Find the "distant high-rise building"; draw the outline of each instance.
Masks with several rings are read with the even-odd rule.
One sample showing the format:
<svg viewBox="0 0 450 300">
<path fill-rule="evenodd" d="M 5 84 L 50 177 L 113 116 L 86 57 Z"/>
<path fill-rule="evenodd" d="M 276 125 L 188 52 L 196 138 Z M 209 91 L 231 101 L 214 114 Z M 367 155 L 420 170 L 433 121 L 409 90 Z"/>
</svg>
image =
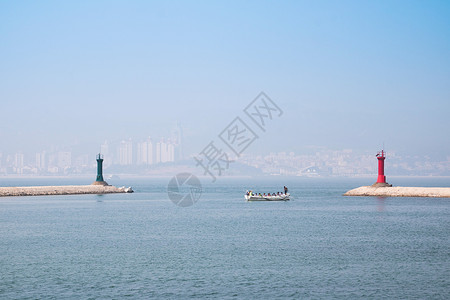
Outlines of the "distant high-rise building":
<svg viewBox="0 0 450 300">
<path fill-rule="evenodd" d="M 158 163 L 163 162 L 167 162 L 168 157 L 167 150 L 167 144 L 165 140 L 164 139 L 160 139 L 162 140 L 157 143 L 156 144 L 156 162 Z"/>
<path fill-rule="evenodd" d="M 158 163 L 163 162 L 161 163 L 167 162 L 171 162 L 175 161 L 175 151 L 176 145 L 171 139 L 167 140 L 161 139 L 156 145 L 156 162 Z"/>
<path fill-rule="evenodd" d="M 109 149 L 109 145 L 108 141 L 105 141 L 100 147 L 100 152 L 103 156 L 104 157 L 104 161 L 103 165 L 106 167 L 110 166 L 111 165 L 113 161 L 113 157 L 112 153 L 110 153 Z"/>
<path fill-rule="evenodd" d="M 150 137 L 149 137 L 147 141 L 147 153 L 148 165 L 153 164 L 154 160 L 153 159 L 154 154 L 153 151 L 153 143 Z"/>
<path fill-rule="evenodd" d="M 153 163 L 153 144 L 151 138 L 147 138 L 149 139 L 145 141 L 143 141 L 137 144 L 137 164 L 144 164 L 148 165 Z"/>
<path fill-rule="evenodd" d="M 65 169 L 66 168 L 71 167 L 71 152 L 64 152 L 60 151 L 62 152 L 58 152 L 57 161 L 57 167 L 61 169 Z"/>
<path fill-rule="evenodd" d="M 40 159 L 40 166 L 41 170 L 45 170 L 47 166 L 47 155 L 46 151 L 42 151 L 44 152 L 41 152 Z"/>
<path fill-rule="evenodd" d="M 175 144 L 171 142 L 170 141 L 167 145 L 167 161 L 169 162 L 173 162 L 175 159 Z"/>
<path fill-rule="evenodd" d="M 35 167 L 39 170 L 43 169 L 42 168 L 42 162 L 41 153 L 36 153 L 35 156 Z"/>
<path fill-rule="evenodd" d="M 165 152 L 165 143 L 162 138 L 161 141 L 157 142 L 156 145 L 156 163 L 164 162 Z"/>
<path fill-rule="evenodd" d="M 103 155 L 107 155 L 111 154 L 109 152 L 109 146 L 108 141 L 105 141 L 100 147 L 100 153 Z"/>
<path fill-rule="evenodd" d="M 175 145 L 174 151 L 176 148 L 176 159 L 179 160 L 183 160 L 184 156 L 183 149 L 183 130 L 180 122 L 177 122 L 177 125 L 175 131 L 175 136 L 174 147 Z M 175 155 L 175 150 L 174 152 L 174 157 Z"/>
<path fill-rule="evenodd" d="M 166 141 L 164 139 L 161 143 L 161 162 L 167 162 L 168 160 L 168 145 Z"/>
<path fill-rule="evenodd" d="M 120 145 L 119 146 L 119 164 L 122 165 L 131 165 L 133 162 L 133 152 L 132 141 L 130 140 L 128 141 L 121 141 Z"/>
<path fill-rule="evenodd" d="M 24 157 L 23 153 L 16 153 L 14 156 L 14 165 L 17 174 L 21 174 L 23 173 L 24 161 Z"/>
<path fill-rule="evenodd" d="M 139 142 L 137 145 L 137 150 L 136 163 L 139 165 L 143 164 L 147 164 L 147 143 L 145 142 Z"/>
</svg>

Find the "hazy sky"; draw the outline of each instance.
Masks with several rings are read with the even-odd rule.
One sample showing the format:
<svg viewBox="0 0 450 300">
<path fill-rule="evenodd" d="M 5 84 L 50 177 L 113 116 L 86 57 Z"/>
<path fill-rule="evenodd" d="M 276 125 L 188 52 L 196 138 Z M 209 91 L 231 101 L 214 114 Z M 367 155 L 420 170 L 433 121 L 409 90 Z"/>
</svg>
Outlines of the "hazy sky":
<svg viewBox="0 0 450 300">
<path fill-rule="evenodd" d="M 272 151 L 300 151 L 309 145 L 339 149 L 347 148 L 376 152 L 384 142 L 388 150 L 404 153 L 428 154 L 432 157 L 450 156 L 450 1 L 403 1 L 68 1 L 0 1 L 0 8 L 0 152 L 42 150 L 50 145 L 95 145 L 94 153 L 104 140 L 168 136 L 178 120 L 183 125 L 189 151 L 198 152 L 220 133 L 261 91 L 265 91 L 284 112 L 248 150 L 254 153 Z"/>
</svg>

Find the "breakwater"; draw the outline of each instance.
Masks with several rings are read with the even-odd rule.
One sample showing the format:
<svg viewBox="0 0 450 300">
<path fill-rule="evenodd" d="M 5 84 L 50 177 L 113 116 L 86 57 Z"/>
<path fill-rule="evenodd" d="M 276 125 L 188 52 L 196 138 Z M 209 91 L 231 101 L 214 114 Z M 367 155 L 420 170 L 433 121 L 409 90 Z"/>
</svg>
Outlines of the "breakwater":
<svg viewBox="0 0 450 300">
<path fill-rule="evenodd" d="M 440 197 L 445 198 L 450 197 L 450 188 L 432 187 L 383 187 L 364 186 L 357 188 L 353 189 L 343 194 L 345 196 L 368 196 L 391 197 Z"/>
<path fill-rule="evenodd" d="M 87 194 L 98 194 L 121 193 L 129 193 L 134 191 L 130 188 L 122 187 L 119 188 L 114 186 L 106 185 L 80 185 L 76 186 L 74 185 L 72 186 L 40 186 L 18 187 L 0 187 L 0 197 L 15 196 L 30 196 L 53 195 L 64 195 Z"/>
</svg>

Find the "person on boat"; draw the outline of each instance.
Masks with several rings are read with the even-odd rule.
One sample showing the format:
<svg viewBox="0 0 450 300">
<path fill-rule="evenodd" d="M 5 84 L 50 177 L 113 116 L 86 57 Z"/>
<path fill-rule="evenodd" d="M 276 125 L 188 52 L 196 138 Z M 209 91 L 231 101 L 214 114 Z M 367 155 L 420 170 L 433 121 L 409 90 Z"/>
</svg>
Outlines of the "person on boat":
<svg viewBox="0 0 450 300">
<path fill-rule="evenodd" d="M 275 192 L 274 194 L 273 192 L 272 196 L 276 196 Z"/>
<path fill-rule="evenodd" d="M 284 187 L 284 194 L 287 194 L 288 193 L 288 189 L 285 185 Z"/>
</svg>

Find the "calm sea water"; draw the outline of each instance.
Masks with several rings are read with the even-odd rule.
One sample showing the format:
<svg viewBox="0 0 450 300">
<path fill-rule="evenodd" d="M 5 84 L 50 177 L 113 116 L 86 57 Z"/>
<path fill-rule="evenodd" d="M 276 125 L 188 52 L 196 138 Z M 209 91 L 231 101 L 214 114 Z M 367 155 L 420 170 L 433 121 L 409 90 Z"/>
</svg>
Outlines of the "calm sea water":
<svg viewBox="0 0 450 300">
<path fill-rule="evenodd" d="M 450 199 L 408 198 L 342 197 L 342 193 L 351 188 L 372 183 L 366 179 L 275 179 L 268 180 L 220 179 L 215 184 L 205 184 L 202 198 L 193 206 L 186 208 L 176 207 L 167 197 L 167 180 L 143 179 L 119 180 L 111 184 L 133 186 L 135 194 L 53 196 L 0 198 L 0 299 L 91 299 L 156 298 L 221 298 L 267 299 L 282 298 L 447 299 L 450 292 Z M 288 202 L 245 202 L 242 195 L 246 189 L 264 192 L 280 191 L 287 184 L 294 199 Z M 450 186 L 449 179 L 390 179 L 396 185 Z M 3 180 L 2 185 L 34 185 L 69 184 L 68 180 L 11 180 Z"/>
</svg>

